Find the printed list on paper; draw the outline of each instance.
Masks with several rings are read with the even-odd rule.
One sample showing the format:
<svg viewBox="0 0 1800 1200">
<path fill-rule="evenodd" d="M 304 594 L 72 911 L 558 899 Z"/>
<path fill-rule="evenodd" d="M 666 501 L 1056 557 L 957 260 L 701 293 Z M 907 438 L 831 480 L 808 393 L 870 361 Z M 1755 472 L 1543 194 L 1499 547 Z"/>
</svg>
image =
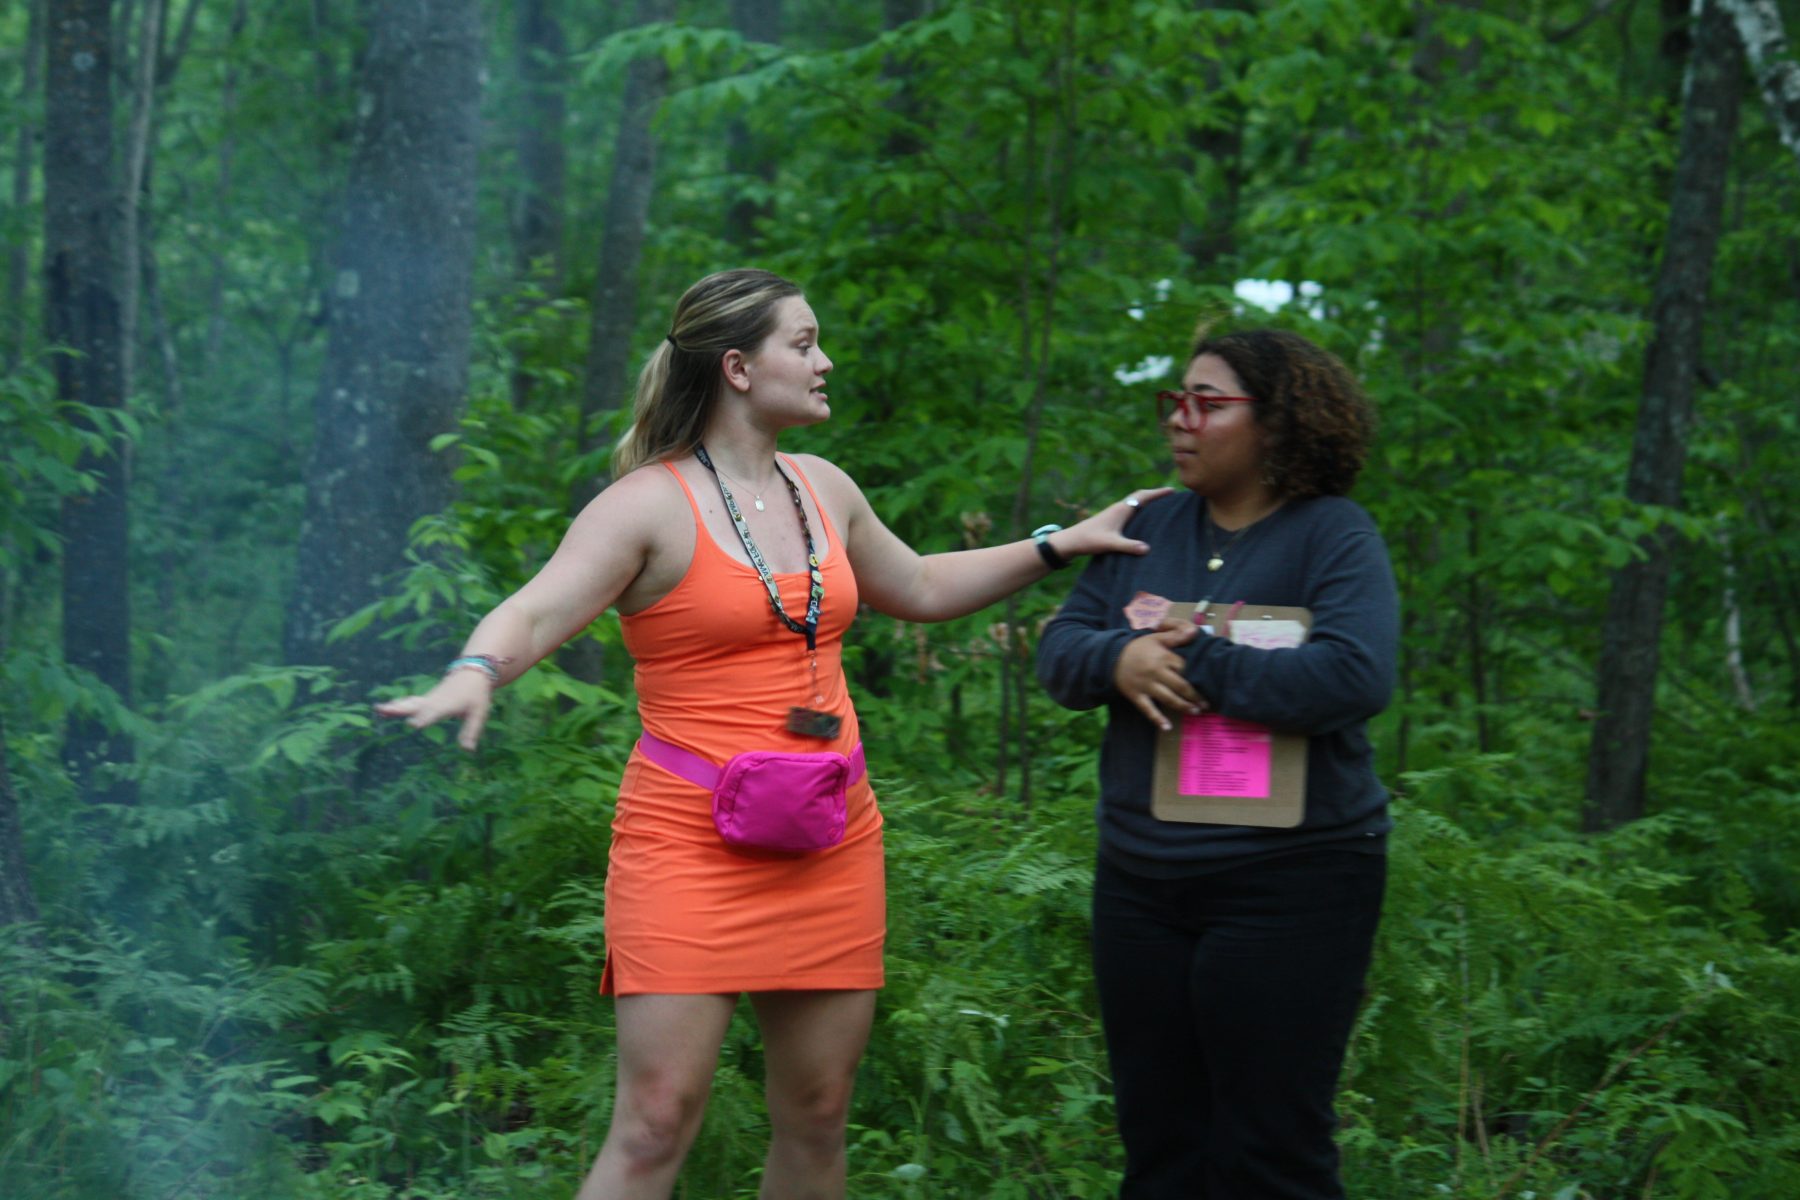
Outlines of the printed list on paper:
<svg viewBox="0 0 1800 1200">
<path fill-rule="evenodd" d="M 1178 784 L 1181 794 L 1193 796 L 1268 798 L 1270 794 L 1271 733 L 1267 726 L 1212 714 L 1184 717 L 1182 721 Z"/>
</svg>

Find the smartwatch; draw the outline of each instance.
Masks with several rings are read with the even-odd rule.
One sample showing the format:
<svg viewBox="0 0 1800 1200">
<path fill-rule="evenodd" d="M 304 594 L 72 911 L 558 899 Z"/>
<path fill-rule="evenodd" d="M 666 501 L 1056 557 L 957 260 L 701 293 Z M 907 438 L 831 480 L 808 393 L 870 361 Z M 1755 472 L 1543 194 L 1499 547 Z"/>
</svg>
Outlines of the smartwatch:
<svg viewBox="0 0 1800 1200">
<path fill-rule="evenodd" d="M 1063 527 L 1057 524 L 1045 524 L 1032 531 L 1031 535 L 1038 553 L 1046 565 L 1053 571 L 1065 568 L 1069 565 L 1069 561 L 1061 556 L 1050 544 L 1048 540 L 1051 534 L 1061 531 Z"/>
</svg>

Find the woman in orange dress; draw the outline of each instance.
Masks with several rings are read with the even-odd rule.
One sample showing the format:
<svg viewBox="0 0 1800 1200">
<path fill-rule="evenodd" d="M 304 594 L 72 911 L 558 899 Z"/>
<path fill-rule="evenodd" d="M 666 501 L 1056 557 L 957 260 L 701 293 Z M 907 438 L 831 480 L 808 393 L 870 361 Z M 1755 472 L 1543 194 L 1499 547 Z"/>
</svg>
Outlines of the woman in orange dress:
<svg viewBox="0 0 1800 1200">
<path fill-rule="evenodd" d="M 701 279 L 678 302 L 669 333 L 640 374 L 632 426 L 615 456 L 615 482 L 584 509 L 545 568 L 481 622 L 434 690 L 377 706 L 418 728 L 453 717 L 466 750 L 479 740 L 494 688 L 515 678 L 613 606 L 633 658 L 643 735 L 622 777 L 606 879 L 606 963 L 601 988 L 616 997 L 618 1089 L 611 1127 L 577 1200 L 668 1197 L 700 1122 L 723 1037 L 739 995 L 748 992 L 763 1037 L 772 1138 L 760 1187 L 763 1197 L 842 1197 L 845 1186 L 845 1129 L 851 1090 L 881 984 L 885 910 L 881 818 L 864 769 L 857 721 L 840 664 L 841 639 L 861 602 L 907 621 L 943 620 L 975 611 L 1037 580 L 1076 555 L 1147 550 L 1120 531 L 1135 507 L 1169 489 L 1142 490 L 1068 529 L 1044 526 L 1029 541 L 920 557 L 884 527 L 850 476 L 818 456 L 778 454 L 778 434 L 830 416 L 825 380 L 833 365 L 820 347 L 818 322 L 798 286 L 765 271 L 735 269 Z M 749 751 L 845 759 L 841 834 L 808 851 L 758 849 L 726 842 L 707 774 Z"/>
</svg>

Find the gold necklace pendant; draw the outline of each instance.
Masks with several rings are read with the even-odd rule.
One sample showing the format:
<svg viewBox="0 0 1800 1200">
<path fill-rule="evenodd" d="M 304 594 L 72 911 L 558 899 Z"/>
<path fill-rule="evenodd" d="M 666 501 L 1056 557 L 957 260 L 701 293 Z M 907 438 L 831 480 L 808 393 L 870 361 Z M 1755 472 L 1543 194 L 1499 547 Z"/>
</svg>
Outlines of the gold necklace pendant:
<svg viewBox="0 0 1800 1200">
<path fill-rule="evenodd" d="M 1259 526 L 1281 506 L 1277 503 L 1275 508 L 1232 532 L 1222 548 L 1215 545 L 1214 530 L 1215 526 L 1209 515 L 1203 518 L 1205 529 L 1207 556 L 1206 566 L 1209 572 L 1218 572 L 1224 567 L 1226 554 L 1230 553 L 1237 542 Z"/>
</svg>

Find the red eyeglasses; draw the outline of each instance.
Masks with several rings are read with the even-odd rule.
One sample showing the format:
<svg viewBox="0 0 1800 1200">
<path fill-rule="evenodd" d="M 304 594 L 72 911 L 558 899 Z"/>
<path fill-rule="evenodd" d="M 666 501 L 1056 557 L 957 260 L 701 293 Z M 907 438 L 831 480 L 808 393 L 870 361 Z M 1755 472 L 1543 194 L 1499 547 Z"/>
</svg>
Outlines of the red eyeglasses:
<svg viewBox="0 0 1800 1200">
<path fill-rule="evenodd" d="M 1182 424 L 1197 433 L 1204 430 L 1209 412 L 1213 411 L 1213 406 L 1234 403 L 1254 403 L 1254 398 L 1182 391 L 1164 390 L 1156 394 L 1158 422 L 1159 428 L 1178 415 Z"/>
</svg>

